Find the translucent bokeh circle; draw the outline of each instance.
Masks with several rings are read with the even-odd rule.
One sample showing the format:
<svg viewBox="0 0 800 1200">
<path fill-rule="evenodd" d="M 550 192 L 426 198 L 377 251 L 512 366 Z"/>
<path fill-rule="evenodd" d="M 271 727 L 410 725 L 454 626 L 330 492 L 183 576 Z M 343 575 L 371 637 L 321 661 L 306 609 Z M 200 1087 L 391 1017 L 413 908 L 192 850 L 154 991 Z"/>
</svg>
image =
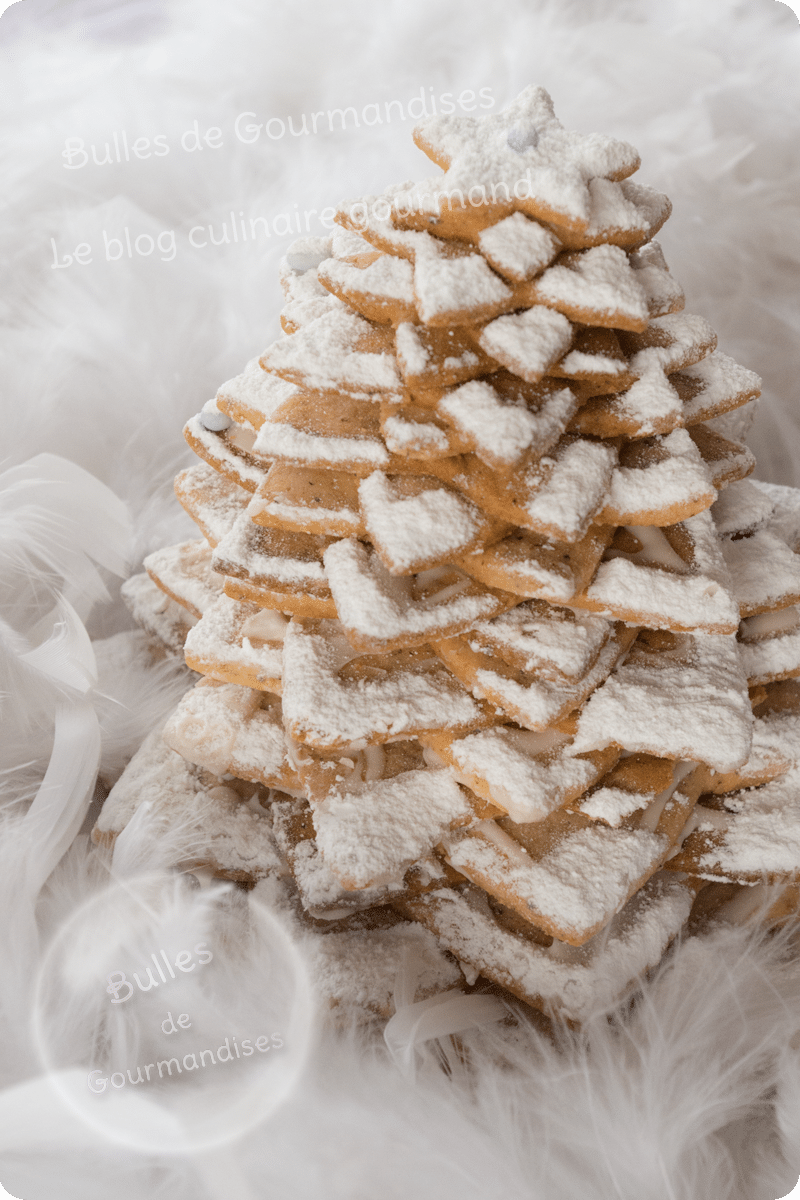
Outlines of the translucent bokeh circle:
<svg viewBox="0 0 800 1200">
<path fill-rule="evenodd" d="M 302 957 L 278 918 L 253 895 L 229 885 L 198 889 L 189 877 L 164 872 L 111 883 L 77 909 L 61 927 L 44 956 L 36 982 L 32 1029 L 42 1066 L 66 1104 L 99 1133 L 130 1148 L 162 1154 L 190 1153 L 230 1144 L 268 1118 L 295 1088 L 308 1055 L 314 1021 L 310 984 Z"/>
</svg>

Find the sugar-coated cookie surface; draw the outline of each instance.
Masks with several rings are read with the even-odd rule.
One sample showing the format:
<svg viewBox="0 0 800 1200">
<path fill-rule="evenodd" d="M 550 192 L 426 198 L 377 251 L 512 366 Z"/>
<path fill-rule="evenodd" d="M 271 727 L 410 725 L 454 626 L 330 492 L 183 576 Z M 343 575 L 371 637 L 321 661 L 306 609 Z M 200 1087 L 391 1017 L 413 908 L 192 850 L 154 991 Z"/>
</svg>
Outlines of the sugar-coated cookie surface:
<svg viewBox="0 0 800 1200">
<path fill-rule="evenodd" d="M 800 905 L 800 683 L 800 502 L 795 493 L 748 480 L 756 461 L 743 441 L 760 389 L 759 377 L 727 356 L 707 319 L 690 311 L 655 236 L 671 214 L 668 198 L 631 178 L 640 163 L 634 147 L 612 136 L 565 130 L 545 89 L 529 86 L 500 113 L 427 116 L 413 137 L 434 165 L 425 176 L 340 202 L 331 235 L 297 239 L 280 263 L 282 333 L 188 421 L 184 436 L 200 461 L 177 477 L 175 491 L 202 538 L 154 552 L 122 589 L 130 610 L 156 640 L 203 676 L 123 774 L 102 812 L 94 837 L 109 843 L 145 800 L 165 826 L 191 818 L 198 831 L 196 862 L 260 891 L 307 944 L 324 998 L 342 1011 L 391 1016 L 393 982 L 402 954 L 419 953 L 425 992 L 488 987 L 573 1022 L 612 1007 L 661 957 L 692 915 L 692 931 L 714 917 L 748 920 L 757 886 L 775 886 L 767 920 L 785 920 Z"/>
</svg>

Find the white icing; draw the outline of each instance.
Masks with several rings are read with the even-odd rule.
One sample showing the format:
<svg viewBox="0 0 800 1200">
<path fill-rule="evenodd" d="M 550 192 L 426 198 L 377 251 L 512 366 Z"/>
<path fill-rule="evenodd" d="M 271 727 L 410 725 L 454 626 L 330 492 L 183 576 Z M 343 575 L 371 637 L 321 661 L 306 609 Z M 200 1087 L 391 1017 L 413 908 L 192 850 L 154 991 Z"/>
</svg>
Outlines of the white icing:
<svg viewBox="0 0 800 1200">
<path fill-rule="evenodd" d="M 652 526 L 626 525 L 627 530 L 642 544 L 642 550 L 634 557 L 646 563 L 667 568 L 674 568 L 684 574 L 687 570 L 687 564 L 673 548 L 660 528 Z"/>
<path fill-rule="evenodd" d="M 382 425 L 382 431 L 387 447 L 391 452 L 403 454 L 409 451 L 424 451 L 433 455 L 446 453 L 449 447 L 449 440 L 446 432 L 438 426 L 430 422 L 407 421 L 400 416 L 394 415 L 386 418 Z"/>
<path fill-rule="evenodd" d="M 672 783 L 660 793 L 654 797 L 639 820 L 637 828 L 655 833 L 664 811 L 680 784 L 696 767 L 696 763 L 676 763 L 673 772 L 673 778 Z M 678 799 L 685 799 L 685 797 L 678 797 Z"/>
<path fill-rule="evenodd" d="M 282 643 L 284 639 L 288 620 L 282 613 L 268 609 L 258 609 L 258 611 L 252 614 L 247 618 L 242 627 L 242 635 L 250 639 L 278 643 Z"/>
<path fill-rule="evenodd" d="M 645 235 L 659 226 L 671 207 L 667 197 L 651 188 L 637 184 L 627 178 L 618 183 L 599 176 L 589 180 L 590 204 L 590 221 L 585 233 L 586 238 L 600 239 L 623 232 L 642 231 Z"/>
<path fill-rule="evenodd" d="M 726 799 L 727 814 L 717 814 L 723 818 L 724 840 L 721 846 L 716 845 L 699 858 L 699 870 L 715 868 L 717 864 L 729 875 L 796 874 L 800 867 L 800 766 L 796 765 L 782 777 L 758 787 L 730 794 Z M 703 812 L 704 821 L 709 819 L 710 809 Z"/>
<path fill-rule="evenodd" d="M 380 253 L 361 235 L 336 225 L 332 231 L 331 240 L 331 254 L 336 259 L 357 264 L 367 259 L 376 259 Z"/>
<path fill-rule="evenodd" d="M 800 611 L 795 605 L 788 608 L 756 615 L 744 619 L 740 624 L 739 637 L 744 642 L 761 640 L 794 631 L 800 624 Z"/>
<path fill-rule="evenodd" d="M 629 260 L 639 282 L 645 293 L 651 317 L 664 315 L 683 307 L 684 297 L 682 289 L 669 273 L 659 242 L 651 241 L 629 256 Z"/>
<path fill-rule="evenodd" d="M 173 652 L 181 655 L 188 630 L 197 622 L 197 618 L 161 590 L 146 573 L 139 573 L 128 578 L 122 585 L 120 590 L 121 598 L 134 619 L 140 626 Z"/>
<path fill-rule="evenodd" d="M 260 615 L 280 617 L 265 609 L 252 616 L 255 605 L 241 603 L 222 594 L 187 635 L 185 650 L 188 664 L 216 678 L 225 678 L 225 670 L 239 666 L 257 671 L 262 679 L 272 682 L 279 680 L 282 668 L 280 647 L 262 645 L 259 636 L 245 634 L 248 625 L 257 627 Z M 257 645 L 253 645 L 250 636 L 256 636 Z"/>
<path fill-rule="evenodd" d="M 797 627 L 797 610 L 789 610 L 795 614 L 795 625 L 792 630 L 782 635 L 751 643 L 740 644 L 740 652 L 743 668 L 750 683 L 766 682 L 783 677 L 788 677 L 800 674 L 800 631 Z"/>
<path fill-rule="evenodd" d="M 683 312 L 651 319 L 650 328 L 661 333 L 666 344 L 661 346 L 649 346 L 636 352 L 631 359 L 630 366 L 634 373 L 640 376 L 657 366 L 667 374 L 678 369 L 685 369 L 684 364 L 698 360 L 716 345 L 716 336 L 709 322 L 700 316 Z"/>
<path fill-rule="evenodd" d="M 269 464 L 257 465 L 248 458 L 232 449 L 232 444 L 236 444 L 234 439 L 230 437 L 226 438 L 207 430 L 201 423 L 198 415 L 188 420 L 184 431 L 202 446 L 210 463 L 233 474 L 238 482 L 254 491 L 263 482 Z"/>
<path fill-rule="evenodd" d="M 426 370 L 429 360 L 429 355 L 427 349 L 419 339 L 415 327 L 410 323 L 401 323 L 397 328 L 395 337 L 397 358 L 404 376 L 411 375 L 420 375 Z"/>
<path fill-rule="evenodd" d="M 598 788 L 583 799 L 578 806 L 581 813 L 593 820 L 602 821 L 613 828 L 618 827 L 624 819 L 650 804 L 655 798 L 655 792 L 633 792 L 617 787 L 606 786 Z"/>
</svg>

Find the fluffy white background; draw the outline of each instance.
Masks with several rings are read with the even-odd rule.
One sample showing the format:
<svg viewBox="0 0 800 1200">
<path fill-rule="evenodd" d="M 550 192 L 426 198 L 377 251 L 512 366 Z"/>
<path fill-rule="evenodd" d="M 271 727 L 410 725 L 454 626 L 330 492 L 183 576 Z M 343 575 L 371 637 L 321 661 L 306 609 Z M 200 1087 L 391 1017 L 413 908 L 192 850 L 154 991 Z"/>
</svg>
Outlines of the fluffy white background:
<svg viewBox="0 0 800 1200">
<path fill-rule="evenodd" d="M 370 104 L 490 87 L 498 108 L 531 81 L 547 86 L 567 127 L 613 133 L 634 142 L 642 154 L 641 180 L 669 193 L 675 212 L 660 239 L 692 309 L 712 320 L 723 349 L 764 377 L 764 399 L 751 438 L 761 478 L 800 485 L 800 310 L 800 27 L 789 8 L 773 0 L 547 0 L 385 0 L 381 3 L 255 0 L 23 0 L 0 17 L 0 148 L 4 206 L 0 251 L 6 270 L 0 301 L 2 468 L 45 450 L 63 455 L 93 472 L 129 503 L 137 531 L 134 559 L 191 531 L 170 496 L 171 476 L 189 458 L 180 436 L 181 422 L 277 333 L 277 264 L 290 236 L 193 250 L 188 230 L 228 219 L 231 210 L 272 221 L 428 171 L 410 138 L 412 120 L 330 133 L 323 119 L 318 135 L 244 144 L 233 133 L 237 114 L 254 111 L 257 122 Z M 223 1172 L 218 1195 L 343 1198 L 504 1196 L 762 1200 L 787 1192 L 797 1175 L 800 1084 L 791 1038 L 800 987 L 767 947 L 726 933 L 699 967 L 696 946 L 686 945 L 621 1038 L 599 1023 L 590 1056 L 582 1046 L 557 1059 L 533 1035 L 521 1045 L 513 1082 L 486 1059 L 474 1097 L 431 1072 L 414 1089 L 390 1068 L 380 1050 L 328 1038 L 296 1100 L 237 1154 L 242 1179 Z M 4 1182 L 21 1197 L 197 1196 L 201 1186 L 190 1168 L 132 1158 L 91 1142 L 37 1095 L 14 1092 L 17 1121 L 3 1132 Z M 123 760 L 174 693 L 175 681 L 131 672 L 105 681 L 112 698 L 102 719 L 107 762 Z M 33 761 L 13 795 L 25 794 L 48 756 L 49 698 L 36 695 L 26 713 L 6 700 L 3 772 Z M 124 129 L 129 140 L 163 134 L 171 151 L 164 157 L 68 170 L 62 153 L 67 137 L 101 148 Z M 123 238 L 174 230 L 176 256 L 106 260 L 103 237 Z M 129 626 L 123 609 L 113 602 L 96 608 L 88 624 L 95 638 Z M 194 124 L 222 129 L 222 147 L 188 154 L 179 143 Z M 11 1085 L 33 1073 L 31 1062 L 18 1044 L 2 1078 Z M 92 262 L 53 269 L 52 238 L 60 258 L 89 242 Z"/>
</svg>

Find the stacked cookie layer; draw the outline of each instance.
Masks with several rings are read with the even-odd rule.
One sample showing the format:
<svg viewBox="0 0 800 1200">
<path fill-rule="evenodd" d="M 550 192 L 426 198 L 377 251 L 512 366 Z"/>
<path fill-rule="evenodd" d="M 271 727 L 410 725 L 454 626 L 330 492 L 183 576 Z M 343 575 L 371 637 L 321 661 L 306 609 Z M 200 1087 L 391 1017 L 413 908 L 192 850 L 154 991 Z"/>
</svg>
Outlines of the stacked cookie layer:
<svg viewBox="0 0 800 1200">
<path fill-rule="evenodd" d="M 272 857 L 290 870 L 299 906 L 329 928 L 382 926 L 399 917 L 425 925 L 472 979 L 479 974 L 535 1005 L 578 1019 L 594 1004 L 609 1002 L 661 956 L 709 879 L 717 882 L 716 902 L 733 902 L 736 886 L 792 881 L 800 870 L 798 694 L 789 679 L 800 673 L 800 510 L 746 481 L 755 461 L 735 435 L 739 411 L 758 394 L 759 379 L 720 352 L 708 322 L 689 313 L 654 236 L 670 213 L 667 198 L 631 181 L 639 155 L 616 139 L 566 132 L 542 89 L 530 88 L 496 117 L 427 119 L 414 140 L 445 173 L 340 205 L 333 237 L 300 239 L 282 262 L 284 336 L 218 392 L 184 431 L 200 462 L 177 477 L 176 492 L 203 539 L 157 552 L 127 589 L 132 610 L 204 676 L 169 719 L 163 740 L 231 804 L 260 788 L 259 818 L 272 821 Z M 113 791 L 97 829 L 111 836 L 124 824 Z M 208 862 L 240 879 L 260 874 L 227 864 L 210 851 Z"/>
</svg>

